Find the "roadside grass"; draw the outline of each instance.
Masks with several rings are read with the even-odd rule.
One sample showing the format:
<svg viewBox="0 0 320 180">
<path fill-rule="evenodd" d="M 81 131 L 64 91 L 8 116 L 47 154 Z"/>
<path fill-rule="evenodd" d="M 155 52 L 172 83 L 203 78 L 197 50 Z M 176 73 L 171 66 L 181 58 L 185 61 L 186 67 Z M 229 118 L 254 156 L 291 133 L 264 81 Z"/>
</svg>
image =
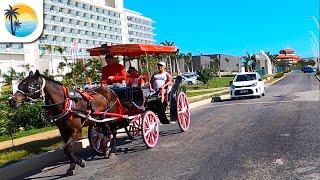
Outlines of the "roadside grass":
<svg viewBox="0 0 320 180">
<path fill-rule="evenodd" d="M 27 143 L 10 148 L 2 150 L 0 150 L 0 167 L 3 167 L 8 165 L 33 156 L 38 155 L 42 153 L 47 152 L 58 149 L 64 145 L 64 143 L 61 137 L 60 136 L 53 138 L 44 140 L 40 140 Z M 88 129 L 86 126 L 82 131 L 82 138 L 87 137 Z"/>
<path fill-rule="evenodd" d="M 223 93 L 219 93 L 212 95 L 213 94 L 207 95 L 205 95 L 199 98 L 194 99 L 190 99 L 189 102 L 190 103 L 196 102 L 199 101 L 206 99 L 216 97 L 214 96 L 219 96 L 229 94 L 229 92 L 225 92 Z"/>
<path fill-rule="evenodd" d="M 210 90 L 206 91 L 194 92 L 188 92 L 187 90 L 187 95 L 188 97 L 192 97 L 196 96 L 201 95 L 212 93 L 219 91 L 221 91 L 221 89 L 217 90 Z"/>
<path fill-rule="evenodd" d="M 32 135 L 48 131 L 53 130 L 58 128 L 55 126 L 49 126 L 44 128 L 38 129 L 33 129 L 24 131 L 20 131 L 13 134 L 13 139 L 15 139 L 23 137 Z M 11 137 L 8 135 L 2 135 L 4 136 L 0 136 L 0 142 L 7 141 L 7 140 L 11 140 Z"/>
<path fill-rule="evenodd" d="M 188 85 L 186 85 L 187 89 L 188 90 L 205 89 L 210 88 L 227 87 L 229 86 L 229 82 L 234 79 L 232 78 L 234 77 L 214 77 L 213 79 L 209 81 L 209 85 L 208 86 L 204 84 Z"/>
<path fill-rule="evenodd" d="M 27 143 L 3 150 L 0 151 L 0 167 L 2 167 L 19 161 L 25 158 L 31 157 L 39 154 L 45 152 L 56 149 L 62 146 L 63 145 L 63 141 L 61 137 L 57 137 L 55 138 L 44 140 L 40 140 Z"/>
</svg>

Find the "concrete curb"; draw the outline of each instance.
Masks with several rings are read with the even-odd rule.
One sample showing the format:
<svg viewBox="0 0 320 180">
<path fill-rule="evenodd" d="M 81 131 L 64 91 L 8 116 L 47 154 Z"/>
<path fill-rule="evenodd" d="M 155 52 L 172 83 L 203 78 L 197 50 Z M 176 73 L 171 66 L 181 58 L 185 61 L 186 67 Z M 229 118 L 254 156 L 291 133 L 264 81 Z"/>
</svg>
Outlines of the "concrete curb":
<svg viewBox="0 0 320 180">
<path fill-rule="evenodd" d="M 320 76 L 319 75 L 315 75 L 318 80 L 320 81 Z"/>
</svg>

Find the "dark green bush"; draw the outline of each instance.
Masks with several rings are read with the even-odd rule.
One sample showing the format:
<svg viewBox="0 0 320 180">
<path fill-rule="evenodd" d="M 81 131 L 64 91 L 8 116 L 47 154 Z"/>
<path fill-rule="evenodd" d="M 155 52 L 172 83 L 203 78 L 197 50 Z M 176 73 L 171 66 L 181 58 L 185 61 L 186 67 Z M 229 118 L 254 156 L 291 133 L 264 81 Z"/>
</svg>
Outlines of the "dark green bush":
<svg viewBox="0 0 320 180">
<path fill-rule="evenodd" d="M 13 109 L 8 106 L 7 102 L 3 101 L 0 105 L 0 136 L 5 135 L 9 135 L 15 132 L 19 131 L 19 128 L 24 128 L 22 129 L 27 130 L 35 128 L 40 128 L 45 127 L 51 124 L 46 115 L 42 107 L 42 103 L 31 104 L 29 105 L 25 105 L 18 109 Z"/>
<path fill-rule="evenodd" d="M 186 92 L 187 88 L 186 85 L 181 85 L 180 88 L 181 93 L 182 92 Z"/>
<path fill-rule="evenodd" d="M 317 71 L 316 75 L 320 75 L 320 71 Z"/>
<path fill-rule="evenodd" d="M 276 74 L 275 73 L 274 78 L 280 78 L 284 76 L 284 73 L 282 72 Z"/>
<path fill-rule="evenodd" d="M 291 72 L 291 69 L 288 69 L 284 70 L 284 73 L 287 73 Z"/>
<path fill-rule="evenodd" d="M 42 108 L 42 103 L 34 103 L 36 104 L 25 105 L 20 108 L 10 117 L 11 121 L 14 121 L 15 123 L 18 127 L 22 127 L 26 130 L 28 130 L 34 128 L 40 128 L 48 126 L 50 123 L 50 122 L 47 118 L 43 109 Z"/>
</svg>

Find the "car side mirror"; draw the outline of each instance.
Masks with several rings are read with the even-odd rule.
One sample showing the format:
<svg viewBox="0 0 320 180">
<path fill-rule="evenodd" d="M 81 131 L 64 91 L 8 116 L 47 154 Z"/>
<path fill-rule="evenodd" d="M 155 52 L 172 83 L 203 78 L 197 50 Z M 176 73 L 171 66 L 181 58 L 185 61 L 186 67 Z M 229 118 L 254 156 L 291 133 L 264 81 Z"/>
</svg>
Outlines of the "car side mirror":
<svg viewBox="0 0 320 180">
<path fill-rule="evenodd" d="M 234 81 L 230 81 L 229 84 L 229 86 L 231 86 L 233 82 Z"/>
<path fill-rule="evenodd" d="M 262 81 L 261 77 L 258 81 Z"/>
</svg>

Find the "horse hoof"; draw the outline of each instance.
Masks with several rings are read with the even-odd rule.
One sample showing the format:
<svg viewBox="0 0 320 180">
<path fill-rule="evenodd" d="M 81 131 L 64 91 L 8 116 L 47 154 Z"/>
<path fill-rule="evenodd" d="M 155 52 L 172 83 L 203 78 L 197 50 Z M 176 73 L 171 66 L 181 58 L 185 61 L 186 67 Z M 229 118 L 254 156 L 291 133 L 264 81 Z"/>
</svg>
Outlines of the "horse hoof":
<svg viewBox="0 0 320 180">
<path fill-rule="evenodd" d="M 109 159 L 114 159 L 116 156 L 116 154 L 114 153 L 110 153 L 108 156 Z"/>
<path fill-rule="evenodd" d="M 76 170 L 67 170 L 66 175 L 69 176 L 73 176 L 74 175 L 74 171 Z"/>
<path fill-rule="evenodd" d="M 80 167 L 84 168 L 86 165 L 86 161 L 82 160 L 80 166 Z"/>
</svg>

